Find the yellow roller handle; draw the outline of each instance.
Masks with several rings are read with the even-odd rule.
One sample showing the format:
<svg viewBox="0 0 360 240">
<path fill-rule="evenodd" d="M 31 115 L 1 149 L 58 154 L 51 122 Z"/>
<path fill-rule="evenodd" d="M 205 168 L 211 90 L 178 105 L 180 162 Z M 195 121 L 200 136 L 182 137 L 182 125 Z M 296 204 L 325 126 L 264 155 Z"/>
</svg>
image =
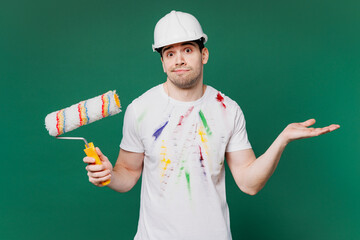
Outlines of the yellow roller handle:
<svg viewBox="0 0 360 240">
<path fill-rule="evenodd" d="M 88 145 L 90 146 L 86 146 L 85 144 L 86 149 L 85 147 L 84 151 L 88 157 L 91 157 L 95 159 L 95 164 L 99 165 L 103 164 L 102 163 L 99 157 L 96 152 L 96 150 L 93 143 L 91 141 Z M 108 185 L 110 183 L 110 179 L 101 183 L 104 186 Z"/>
</svg>

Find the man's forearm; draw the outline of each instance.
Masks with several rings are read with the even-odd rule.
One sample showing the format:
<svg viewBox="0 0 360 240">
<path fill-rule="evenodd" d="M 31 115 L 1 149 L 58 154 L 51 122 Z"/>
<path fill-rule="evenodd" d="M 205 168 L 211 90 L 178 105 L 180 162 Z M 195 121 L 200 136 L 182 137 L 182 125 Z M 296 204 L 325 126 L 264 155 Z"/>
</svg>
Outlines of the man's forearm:
<svg viewBox="0 0 360 240">
<path fill-rule="evenodd" d="M 277 166 L 281 156 L 284 150 L 288 143 L 288 142 L 282 134 L 280 134 L 271 145 L 264 154 L 259 157 L 246 168 L 244 179 L 244 186 L 249 194 L 253 195 L 260 191 L 265 185 L 268 180 L 274 172 Z"/>
<path fill-rule="evenodd" d="M 121 192 L 126 192 L 132 189 L 137 182 L 140 176 L 140 174 L 136 172 L 132 171 L 128 169 L 123 166 L 115 166 L 112 172 L 111 181 L 108 187 L 116 191 Z"/>
<path fill-rule="evenodd" d="M 253 161 L 247 166 L 243 172 L 243 175 L 241 179 L 241 189 L 248 193 L 252 195 L 255 194 L 262 189 L 275 170 L 282 154 L 284 150 L 288 143 L 295 140 L 313 137 L 328 133 L 337 129 L 341 126 L 337 124 L 332 124 L 328 126 L 321 128 L 308 128 L 315 123 L 315 119 L 310 119 L 306 121 L 299 123 L 292 123 L 288 125 L 276 139 L 263 155 Z"/>
</svg>

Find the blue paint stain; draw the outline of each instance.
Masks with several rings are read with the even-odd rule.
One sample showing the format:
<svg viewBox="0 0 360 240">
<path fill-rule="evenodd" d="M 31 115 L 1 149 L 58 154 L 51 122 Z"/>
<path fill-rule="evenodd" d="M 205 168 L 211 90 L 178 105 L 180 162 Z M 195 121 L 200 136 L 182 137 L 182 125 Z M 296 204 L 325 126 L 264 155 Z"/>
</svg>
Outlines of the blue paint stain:
<svg viewBox="0 0 360 240">
<path fill-rule="evenodd" d="M 153 138 L 154 136 L 156 141 L 157 139 L 161 134 L 163 130 L 168 123 L 168 120 L 166 123 L 154 132 L 153 136 Z"/>
<path fill-rule="evenodd" d="M 111 100 L 109 94 L 107 96 L 109 104 L 108 105 L 108 112 L 109 116 L 111 116 L 110 109 Z"/>
<path fill-rule="evenodd" d="M 66 119 L 65 110 L 64 108 L 63 115 L 63 132 L 64 134 L 66 132 L 65 128 L 66 129 L 65 123 L 66 125 Z"/>
<path fill-rule="evenodd" d="M 85 101 L 84 106 L 87 120 L 87 124 L 91 123 L 90 122 L 90 119 L 88 113 L 87 105 L 87 101 Z"/>
</svg>

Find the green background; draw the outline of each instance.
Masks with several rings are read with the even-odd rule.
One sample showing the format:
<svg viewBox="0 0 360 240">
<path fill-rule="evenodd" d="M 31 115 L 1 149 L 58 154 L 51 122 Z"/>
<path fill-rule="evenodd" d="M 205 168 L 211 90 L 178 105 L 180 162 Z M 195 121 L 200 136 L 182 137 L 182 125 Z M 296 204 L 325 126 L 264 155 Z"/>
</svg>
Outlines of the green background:
<svg viewBox="0 0 360 240">
<path fill-rule="evenodd" d="M 220 90 L 239 103 L 246 117 L 249 138 L 257 156 L 263 154 L 277 136 L 291 122 L 301 122 L 314 117 L 317 121 L 316 128 L 335 123 L 342 125 L 339 130 L 319 137 L 290 143 L 284 152 L 276 171 L 263 190 L 253 197 L 239 191 L 227 169 L 227 194 L 230 211 L 233 238 L 250 240 L 327 239 L 360 239 L 359 174 L 360 126 L 359 96 L 360 90 L 360 0 L 330 1 L 313 0 L 309 1 L 267 1 L 154 1 L 76 0 L 48 1 L 1 0 L 0 8 L 1 151 L 0 240 L 35 239 L 132 239 L 136 232 L 139 208 L 140 183 L 127 193 L 121 194 L 106 188 L 98 188 L 89 183 L 86 175 L 82 142 L 57 140 L 49 136 L 44 126 L 44 119 L 47 114 L 114 89 L 118 91 L 124 111 L 132 100 L 151 87 L 165 81 L 158 54 L 152 52 L 153 30 L 157 21 L 173 9 L 189 12 L 197 17 L 209 39 L 207 45 L 211 57 L 205 68 L 204 82 Z M 122 135 L 123 113 L 78 129 L 64 136 L 82 136 L 95 143 L 115 163 Z"/>
</svg>

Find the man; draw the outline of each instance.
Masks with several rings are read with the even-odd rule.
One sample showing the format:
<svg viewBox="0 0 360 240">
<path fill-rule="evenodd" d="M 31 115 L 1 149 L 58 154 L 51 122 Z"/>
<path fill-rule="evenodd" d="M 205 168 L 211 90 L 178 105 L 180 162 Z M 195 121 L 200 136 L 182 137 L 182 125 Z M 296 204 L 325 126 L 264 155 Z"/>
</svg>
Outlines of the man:
<svg viewBox="0 0 360 240">
<path fill-rule="evenodd" d="M 142 173 L 142 181 L 140 215 L 136 240 L 184 239 L 189 240 L 214 240 L 231 239 L 228 207 L 226 202 L 224 168 L 224 157 L 239 188 L 245 193 L 253 195 L 260 191 L 274 171 L 286 145 L 293 140 L 315 136 L 336 130 L 340 126 L 335 124 L 322 128 L 307 128 L 315 123 L 314 119 L 299 123 L 293 123 L 287 126 L 264 154 L 256 158 L 247 137 L 244 116 L 238 104 L 220 92 L 203 84 L 203 65 L 207 63 L 210 51 L 202 45 L 208 40 L 198 21 L 190 14 L 173 11 L 160 19 L 155 28 L 153 50 L 160 52 L 163 69 L 167 76 L 166 82 L 149 90 L 131 103 L 126 110 L 123 129 L 123 137 L 118 158 L 114 169 L 106 156 L 96 149 L 104 165 L 93 165 L 94 159 L 85 156 L 84 162 L 89 164 L 87 168 L 90 182 L 98 186 L 102 186 L 101 182 L 111 179 L 110 188 L 120 192 L 129 191 L 136 183 Z"/>
</svg>

